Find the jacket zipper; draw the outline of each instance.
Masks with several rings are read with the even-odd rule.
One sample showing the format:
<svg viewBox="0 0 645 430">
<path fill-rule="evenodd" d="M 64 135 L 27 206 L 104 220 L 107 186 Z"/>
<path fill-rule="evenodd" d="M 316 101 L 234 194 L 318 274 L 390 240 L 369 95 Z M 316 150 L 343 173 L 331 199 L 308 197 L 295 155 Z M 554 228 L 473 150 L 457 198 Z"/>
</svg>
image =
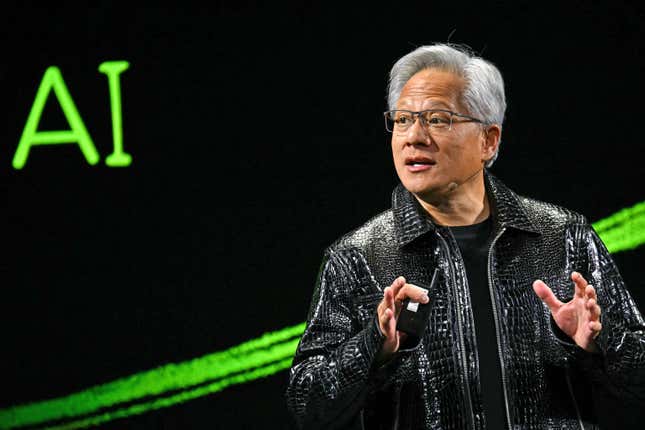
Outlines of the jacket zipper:
<svg viewBox="0 0 645 430">
<path fill-rule="evenodd" d="M 467 373 L 467 369 L 468 369 L 464 338 L 461 317 L 461 309 L 457 314 L 457 319 L 459 334 L 459 338 L 462 352 L 461 356 L 464 373 L 464 381 L 466 386 L 467 404 L 469 409 L 469 413 L 471 421 L 471 429 L 476 429 L 475 424 L 469 380 Z M 448 262 L 451 259 L 448 244 L 441 234 L 437 233 L 443 243 L 445 250 L 448 255 Z M 451 262 L 449 265 L 450 269 L 451 280 L 454 288 L 456 288 L 456 282 L 453 269 Z"/>
<path fill-rule="evenodd" d="M 567 386 L 573 402 L 580 427 L 581 430 L 585 430 L 585 426 L 584 426 L 578 405 L 573 389 L 571 382 L 569 370 L 565 368 L 565 371 Z"/>
<path fill-rule="evenodd" d="M 490 245 L 488 257 L 488 275 L 489 289 L 493 313 L 493 317 L 495 324 L 497 345 L 500 364 L 505 405 L 508 430 L 512 430 L 507 391 L 506 372 L 503 358 L 500 337 L 500 330 L 496 302 L 493 291 L 492 274 L 492 252 L 496 242 L 505 231 L 506 227 L 503 227 L 494 238 Z"/>
</svg>

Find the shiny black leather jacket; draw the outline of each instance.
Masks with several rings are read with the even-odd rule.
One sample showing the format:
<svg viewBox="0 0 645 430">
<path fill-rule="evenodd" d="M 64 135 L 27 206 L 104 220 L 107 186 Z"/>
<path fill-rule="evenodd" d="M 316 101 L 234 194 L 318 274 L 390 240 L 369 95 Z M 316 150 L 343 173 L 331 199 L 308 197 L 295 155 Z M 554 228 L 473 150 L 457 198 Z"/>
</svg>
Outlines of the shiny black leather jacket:
<svg viewBox="0 0 645 430">
<path fill-rule="evenodd" d="M 333 244 L 326 250 L 311 304 L 307 326 L 299 345 L 290 372 L 287 403 L 298 425 L 304 428 L 427 429 L 485 429 L 479 385 L 479 371 L 476 342 L 496 342 L 499 348 L 507 419 L 513 429 L 597 429 L 589 387 L 598 383 L 617 394 L 643 399 L 645 356 L 645 324 L 605 247 L 582 216 L 553 205 L 518 196 L 487 172 L 485 185 L 491 206 L 494 226 L 488 261 L 489 281 L 498 339 L 478 339 L 476 335 L 465 269 L 457 245 L 448 228 L 433 224 L 415 199 L 401 184 L 394 190 L 392 209 L 380 214 Z M 384 340 L 374 317 L 384 289 L 402 274 L 412 284 L 428 285 L 435 268 L 439 268 L 439 284 L 430 294 L 432 307 L 425 335 L 417 345 L 408 345 L 386 364 L 377 366 L 374 359 Z M 590 354 L 578 347 L 555 326 L 548 309 L 533 292 L 532 281 L 542 278 L 562 301 L 571 299 L 574 289 L 569 275 L 576 269 L 597 289 L 603 328 L 596 341 L 602 354 Z"/>
</svg>

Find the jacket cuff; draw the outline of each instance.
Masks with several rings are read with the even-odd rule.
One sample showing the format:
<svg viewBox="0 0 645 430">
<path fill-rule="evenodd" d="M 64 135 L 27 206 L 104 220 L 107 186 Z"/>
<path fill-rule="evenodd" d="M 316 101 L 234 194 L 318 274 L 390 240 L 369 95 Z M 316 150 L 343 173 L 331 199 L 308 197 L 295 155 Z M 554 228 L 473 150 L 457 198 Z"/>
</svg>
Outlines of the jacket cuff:
<svg viewBox="0 0 645 430">
<path fill-rule="evenodd" d="M 421 344 L 421 338 L 410 336 L 408 336 L 406 340 L 400 346 L 398 351 L 392 355 L 396 356 L 398 353 L 409 352 L 413 351 L 419 348 Z M 374 320 L 374 325 L 381 338 L 381 345 L 378 347 L 382 346 L 382 343 L 385 339 L 385 335 L 381 332 L 380 325 L 378 319 L 378 315 L 375 315 Z M 389 358 L 388 362 L 392 360 Z"/>
<path fill-rule="evenodd" d="M 365 341 L 367 350 L 372 353 L 375 362 L 376 357 L 382 346 L 385 339 L 385 335 L 381 332 L 380 327 L 378 320 L 378 315 L 375 315 L 373 321 L 374 323 L 368 326 L 366 330 L 365 337 Z"/>
<path fill-rule="evenodd" d="M 378 334 L 380 342 L 379 347 L 375 354 L 371 370 L 371 381 L 373 386 L 380 386 L 388 377 L 396 366 L 398 352 L 393 353 L 392 356 L 383 361 L 380 361 L 378 356 L 381 348 L 386 337 L 382 332 L 378 320 L 378 315 L 375 316 L 373 326 Z"/>
</svg>

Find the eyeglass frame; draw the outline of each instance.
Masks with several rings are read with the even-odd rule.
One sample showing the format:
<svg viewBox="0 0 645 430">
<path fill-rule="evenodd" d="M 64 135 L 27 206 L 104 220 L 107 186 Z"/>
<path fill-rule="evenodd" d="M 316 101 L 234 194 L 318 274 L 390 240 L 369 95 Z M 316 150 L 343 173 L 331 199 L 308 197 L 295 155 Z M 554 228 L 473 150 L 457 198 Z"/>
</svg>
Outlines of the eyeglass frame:
<svg viewBox="0 0 645 430">
<path fill-rule="evenodd" d="M 402 109 L 395 109 L 383 112 L 384 118 L 386 131 L 390 133 L 394 133 L 394 130 L 388 130 L 388 114 L 395 112 L 406 112 L 412 115 L 414 122 L 409 126 L 412 127 L 418 118 L 422 118 L 422 114 L 428 112 L 442 112 L 450 114 L 450 123 L 448 128 L 448 132 L 452 130 L 453 116 L 455 116 L 468 119 L 470 121 L 457 121 L 460 122 L 474 122 L 479 123 L 485 125 L 491 125 L 492 123 L 484 121 L 480 119 L 467 115 L 444 109 L 428 109 L 420 111 L 414 111 Z M 432 128 L 426 122 L 424 117 L 422 125 L 426 131 Z M 405 130 L 406 133 L 409 129 L 409 128 Z"/>
</svg>

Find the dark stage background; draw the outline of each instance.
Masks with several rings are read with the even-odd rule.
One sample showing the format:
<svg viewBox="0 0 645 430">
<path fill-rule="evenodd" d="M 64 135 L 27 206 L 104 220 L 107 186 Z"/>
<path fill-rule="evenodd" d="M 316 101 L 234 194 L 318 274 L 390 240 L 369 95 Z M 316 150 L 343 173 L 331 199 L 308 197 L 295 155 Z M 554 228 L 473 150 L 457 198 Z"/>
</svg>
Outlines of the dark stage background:
<svg viewBox="0 0 645 430">
<path fill-rule="evenodd" d="M 437 41 L 465 43 L 499 66 L 506 80 L 508 105 L 500 156 L 491 171 L 518 192 L 569 207 L 595 221 L 643 200 L 643 51 L 645 7 L 641 4 L 581 2 L 539 6 L 512 2 L 513 7 L 448 2 L 420 5 L 406 2 L 385 7 L 354 8 L 293 3 L 287 6 L 211 2 L 208 7 L 155 8 L 119 7 L 5 6 L 0 22 L 3 51 L 0 72 L 4 124 L 0 136 L 0 186 L 7 197 L 2 213 L 3 245 L 0 310 L 0 408 L 61 396 L 167 363 L 186 361 L 304 321 L 324 246 L 389 206 L 391 191 L 397 182 L 383 121 L 387 73 L 396 59 L 419 45 Z M 288 372 L 282 372 L 179 405 L 104 424 L 101 428 L 292 428 L 283 398 Z M 52 65 L 58 66 L 102 160 L 90 167 L 76 145 L 33 147 L 23 170 L 14 169 L 11 162 L 44 71 Z M 123 112 L 123 143 L 133 161 L 129 167 L 109 168 L 104 159 L 113 149 L 107 77 L 96 70 L 101 62 L 126 59 L 131 67 L 120 75 Z M 641 310 L 645 302 L 645 289 L 641 276 L 645 247 L 614 255 Z M 49 97 L 39 129 L 69 129 L 56 99 Z"/>
</svg>

